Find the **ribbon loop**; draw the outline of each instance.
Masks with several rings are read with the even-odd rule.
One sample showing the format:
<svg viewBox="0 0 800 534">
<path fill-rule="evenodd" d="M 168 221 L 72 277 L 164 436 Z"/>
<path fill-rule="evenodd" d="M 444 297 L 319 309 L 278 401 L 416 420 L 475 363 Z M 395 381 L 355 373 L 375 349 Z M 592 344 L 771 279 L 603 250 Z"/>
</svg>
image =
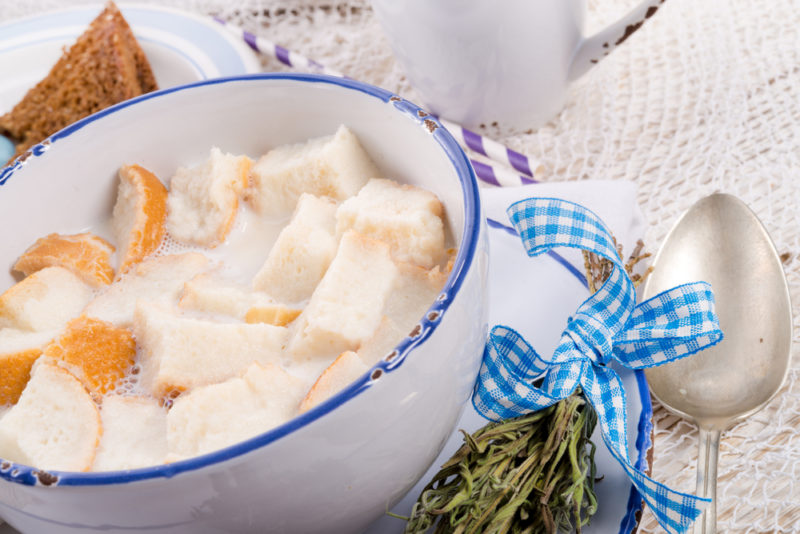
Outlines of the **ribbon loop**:
<svg viewBox="0 0 800 534">
<path fill-rule="evenodd" d="M 595 214 L 579 205 L 558 199 L 532 198 L 511 205 L 508 209 L 509 218 L 517 231 L 529 256 L 536 256 L 557 247 L 581 248 L 612 261 L 613 270 L 601 287 L 582 304 L 567 324 L 558 346 L 550 359 L 541 358 L 519 333 L 508 327 L 496 326 L 491 331 L 473 398 L 474 407 L 487 419 L 498 420 L 518 416 L 547 407 L 572 394 L 578 385 L 596 412 L 603 440 L 668 533 L 684 532 L 709 500 L 674 491 L 651 479 L 632 465 L 627 450 L 627 440 L 625 392 L 620 377 L 608 365 L 612 358 L 631 370 L 650 367 L 688 356 L 722 340 L 710 285 L 703 282 L 682 285 L 660 294 L 636 306 L 634 285 L 627 273 L 609 231 Z"/>
</svg>

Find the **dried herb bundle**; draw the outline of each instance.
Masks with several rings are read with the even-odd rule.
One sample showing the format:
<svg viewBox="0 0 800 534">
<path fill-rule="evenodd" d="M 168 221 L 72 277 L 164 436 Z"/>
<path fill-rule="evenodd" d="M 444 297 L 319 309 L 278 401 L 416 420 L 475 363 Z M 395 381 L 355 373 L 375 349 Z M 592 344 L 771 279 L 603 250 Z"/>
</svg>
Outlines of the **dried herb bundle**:
<svg viewBox="0 0 800 534">
<path fill-rule="evenodd" d="M 576 393 L 551 407 L 525 416 L 487 425 L 471 436 L 464 432 L 465 443 L 426 487 L 414 507 L 405 533 L 424 533 L 438 521 L 434 533 L 538 533 L 572 529 L 573 523 L 578 532 L 596 510 L 594 458 L 595 445 L 589 439 L 596 422 L 596 415 L 582 396 Z"/>
<path fill-rule="evenodd" d="M 463 431 L 465 443 L 426 486 L 413 508 L 405 530 L 406 534 L 422 534 L 435 527 L 434 534 L 453 534 L 554 533 L 575 529 L 579 534 L 596 510 L 594 446 L 590 438 L 596 423 L 596 414 L 578 390 L 573 394 L 551 407 L 525 416 L 488 424 L 471 436 Z M 584 252 L 586 275 L 590 291 L 594 293 L 611 274 L 613 263 L 592 253 Z M 642 254 L 643 244 L 641 239 L 624 267 L 637 286 L 651 271 L 638 276 L 632 272 L 635 266 L 650 254 Z M 618 253 L 623 257 L 621 247 L 617 246 Z"/>
</svg>

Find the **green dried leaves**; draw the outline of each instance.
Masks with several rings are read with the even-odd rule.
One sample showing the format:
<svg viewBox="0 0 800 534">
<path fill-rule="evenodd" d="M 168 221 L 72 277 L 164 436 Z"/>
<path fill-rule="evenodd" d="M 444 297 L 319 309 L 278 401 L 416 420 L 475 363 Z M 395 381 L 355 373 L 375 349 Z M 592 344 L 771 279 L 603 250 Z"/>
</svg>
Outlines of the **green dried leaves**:
<svg viewBox="0 0 800 534">
<path fill-rule="evenodd" d="M 420 534 L 435 526 L 435 534 L 497 533 L 535 533 L 579 530 L 596 510 L 594 458 L 595 446 L 589 439 L 596 422 L 596 415 L 577 390 L 573 395 L 551 407 L 525 416 L 487 425 L 471 436 L 464 432 L 464 444 L 425 488 L 414 507 L 405 532 Z"/>
</svg>

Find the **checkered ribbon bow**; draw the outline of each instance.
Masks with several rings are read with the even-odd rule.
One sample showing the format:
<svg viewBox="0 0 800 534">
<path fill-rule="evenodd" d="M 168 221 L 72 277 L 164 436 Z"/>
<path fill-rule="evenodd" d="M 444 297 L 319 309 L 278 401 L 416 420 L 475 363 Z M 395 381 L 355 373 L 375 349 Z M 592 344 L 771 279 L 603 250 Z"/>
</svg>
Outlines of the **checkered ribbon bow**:
<svg viewBox="0 0 800 534">
<path fill-rule="evenodd" d="M 670 533 L 685 532 L 709 500 L 677 492 L 651 479 L 632 465 L 627 451 L 626 408 L 625 393 L 620 377 L 607 365 L 612 358 L 625 367 L 643 369 L 685 357 L 719 342 L 723 338 L 714 309 L 714 296 L 708 283 L 700 282 L 678 286 L 637 305 L 634 285 L 625 270 L 608 229 L 594 213 L 576 204 L 558 199 L 535 198 L 517 202 L 508 208 L 509 217 L 521 238 L 529 256 L 536 256 L 556 247 L 571 247 L 590 251 L 613 262 L 613 272 L 598 291 L 589 297 L 569 320 L 556 350 L 549 360 L 541 358 L 518 332 L 504 326 L 495 326 L 490 333 L 473 399 L 474 406 L 486 419 L 497 420 L 520 416 L 549 406 L 570 395 L 578 385 L 596 412 L 604 441 L 612 454 L 624 469 L 665 530 Z"/>
</svg>

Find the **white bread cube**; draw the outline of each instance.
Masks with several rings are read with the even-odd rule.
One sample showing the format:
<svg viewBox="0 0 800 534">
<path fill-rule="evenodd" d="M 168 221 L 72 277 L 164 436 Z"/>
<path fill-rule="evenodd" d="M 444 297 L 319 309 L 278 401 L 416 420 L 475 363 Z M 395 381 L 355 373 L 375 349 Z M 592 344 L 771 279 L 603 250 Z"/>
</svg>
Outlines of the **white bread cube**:
<svg viewBox="0 0 800 534">
<path fill-rule="evenodd" d="M 16 403 L 29 380 L 32 366 L 42 353 L 44 347 L 57 335 L 59 331 L 30 332 L 7 328 L 0 328 L 0 378 L 0 406 L 8 405 Z"/>
<path fill-rule="evenodd" d="M 210 267 L 208 258 L 199 253 L 191 252 L 156 257 L 144 261 L 136 265 L 89 303 L 84 312 L 87 316 L 105 321 L 120 327 L 129 327 L 133 322 L 134 310 L 138 299 L 167 304 L 176 303 L 180 297 L 185 283 Z"/>
<path fill-rule="evenodd" d="M 355 352 L 347 351 L 338 356 L 319 377 L 315 383 L 300 403 L 299 412 L 303 413 L 325 401 L 343 389 L 355 380 L 366 373 L 369 368 Z"/>
<path fill-rule="evenodd" d="M 102 430 L 100 416 L 96 405 L 79 381 L 67 371 L 43 360 L 34 365 L 31 378 L 17 403 L 0 420 L 0 457 L 9 460 L 47 470 L 86 471 L 91 467 Z"/>
<path fill-rule="evenodd" d="M 185 310 L 191 310 L 234 318 L 251 323 L 263 323 L 284 326 L 296 318 L 301 310 L 296 307 L 290 307 L 276 302 L 265 293 L 251 290 L 245 286 L 237 285 L 223 280 L 209 273 L 204 273 L 197 276 L 185 284 L 183 294 L 178 305 Z"/>
<path fill-rule="evenodd" d="M 112 395 L 105 398 L 100 412 L 103 430 L 91 471 L 126 470 L 163 464 L 167 454 L 166 422 L 167 412 L 154 398 Z"/>
<path fill-rule="evenodd" d="M 294 334 L 289 347 L 289 353 L 296 359 L 301 360 L 313 358 L 332 358 L 348 350 L 354 350 L 375 331 L 381 319 L 382 312 L 397 276 L 397 268 L 391 258 L 388 246 L 384 243 L 348 230 L 343 236 L 336 255 L 305 309 L 294 323 Z"/>
<path fill-rule="evenodd" d="M 13 286 L 0 296 L 0 328 L 9 327 L 23 330 L 38 331 L 61 329 L 71 318 L 78 316 L 94 295 L 93 289 L 76 275 L 66 268 L 54 266 L 39 270 Z"/>
<path fill-rule="evenodd" d="M 375 332 L 361 344 L 356 353 L 363 363 L 369 366 L 373 365 L 387 356 L 399 343 L 405 336 L 409 335 L 411 329 L 401 330 L 393 320 L 384 316 Z"/>
<path fill-rule="evenodd" d="M 307 388 L 306 383 L 290 375 L 274 364 L 262 365 L 255 363 L 248 367 L 243 376 L 232 378 L 224 382 L 198 388 L 176 399 L 167 416 L 167 434 L 169 450 L 171 459 L 185 458 L 207 453 L 242 441 L 267 431 L 287 421 L 297 413 L 298 405 Z"/>
<path fill-rule="evenodd" d="M 285 346 L 288 335 L 287 328 L 264 324 L 223 323 L 180 316 L 172 310 L 163 306 L 140 301 L 136 309 L 133 330 L 140 348 L 141 384 L 157 398 L 225 380 L 242 372 L 253 362 L 267 363 L 278 360 Z"/>
<path fill-rule="evenodd" d="M 423 317 L 425 313 L 440 295 L 448 276 L 440 270 L 438 266 L 428 270 L 412 264 L 398 263 L 398 274 L 390 296 L 384 309 L 384 314 L 394 322 L 403 335 L 407 335 Z"/>
<path fill-rule="evenodd" d="M 305 193 L 300 196 L 297 207 L 289 224 L 281 231 L 264 264 L 253 280 L 253 288 L 267 293 L 277 299 L 284 302 L 298 303 L 309 298 L 320 281 L 336 253 L 338 242 L 336 234 L 336 202 L 326 197 L 322 198 Z"/>
<path fill-rule="evenodd" d="M 240 197 L 247 186 L 251 160 L 245 156 L 237 156 L 230 154 L 224 154 L 214 146 L 206 163 L 193 168 L 179 168 L 171 179 L 167 203 L 167 230 L 172 237 L 181 242 L 206 247 L 213 247 L 223 242 L 231 229 L 237 213 Z"/>
<path fill-rule="evenodd" d="M 397 263 L 398 274 L 383 312 L 385 314 L 375 332 L 361 344 L 357 351 L 358 355 L 366 365 L 373 365 L 388 355 L 404 337 L 409 335 L 441 292 L 447 277 L 438 267 L 428 270 L 412 264 Z"/>
<path fill-rule="evenodd" d="M 340 201 L 357 193 L 368 179 L 380 174 L 354 134 L 345 126 L 340 126 L 335 135 L 312 139 L 304 143 L 281 146 L 270 151 L 256 162 L 251 171 L 251 186 L 248 192 L 248 198 L 256 210 L 263 214 L 289 214 L 294 208 L 300 195 L 305 192 L 318 196 L 327 196 Z"/>
<path fill-rule="evenodd" d="M 116 201 L 113 209 L 112 228 L 119 247 L 119 272 L 122 273 L 155 251 L 161 243 L 165 232 L 167 193 L 166 187 L 153 173 L 138 165 L 125 165 L 118 170 L 119 182 Z"/>
<path fill-rule="evenodd" d="M 434 194 L 423 189 L 385 179 L 372 179 L 359 191 L 358 195 L 342 203 L 337 212 L 337 232 L 340 236 L 346 230 L 353 229 L 365 235 L 385 242 L 390 245 L 394 258 L 402 262 L 410 262 L 428 268 L 438 264 L 444 257 L 444 227 L 442 217 L 443 209 L 441 204 Z"/>
</svg>

